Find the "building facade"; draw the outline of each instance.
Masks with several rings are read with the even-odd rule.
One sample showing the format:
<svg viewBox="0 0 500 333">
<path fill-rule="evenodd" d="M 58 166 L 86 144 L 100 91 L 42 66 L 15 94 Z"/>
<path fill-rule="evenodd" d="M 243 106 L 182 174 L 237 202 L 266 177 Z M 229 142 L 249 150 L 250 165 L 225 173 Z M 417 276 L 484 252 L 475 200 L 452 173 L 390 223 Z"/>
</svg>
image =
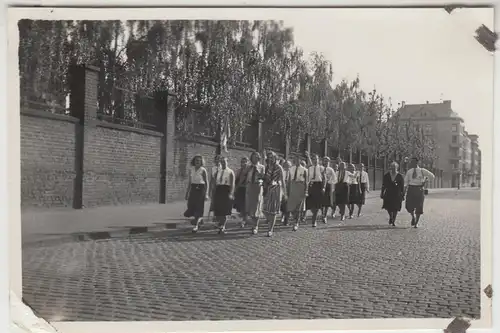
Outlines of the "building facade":
<svg viewBox="0 0 500 333">
<path fill-rule="evenodd" d="M 450 187 L 471 186 L 475 179 L 473 175 L 473 166 L 478 165 L 475 159 L 474 151 L 478 151 L 477 135 L 469 135 L 465 128 L 464 121 L 452 108 L 451 101 L 446 100 L 440 103 L 410 104 L 403 104 L 398 112 L 399 118 L 404 121 L 410 121 L 423 129 L 425 135 L 432 136 L 436 146 L 436 159 L 433 164 L 435 171 L 440 172 L 442 177 L 440 187 Z M 475 141 L 471 138 L 476 137 Z"/>
<path fill-rule="evenodd" d="M 479 148 L 478 135 L 470 134 L 469 138 L 471 141 L 471 171 L 470 178 L 471 176 L 470 182 L 472 187 L 476 187 L 480 186 L 481 172 L 481 152 Z"/>
</svg>

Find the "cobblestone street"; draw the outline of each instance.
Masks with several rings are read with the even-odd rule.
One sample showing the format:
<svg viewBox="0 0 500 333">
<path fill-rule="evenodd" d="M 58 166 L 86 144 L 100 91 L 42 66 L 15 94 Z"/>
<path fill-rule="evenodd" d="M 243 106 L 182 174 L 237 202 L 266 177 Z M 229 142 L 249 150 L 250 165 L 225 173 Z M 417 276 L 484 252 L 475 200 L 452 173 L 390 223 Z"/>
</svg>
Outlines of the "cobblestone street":
<svg viewBox="0 0 500 333">
<path fill-rule="evenodd" d="M 176 230 L 132 236 L 128 238 L 79 242 L 23 248 L 23 299 L 48 321 L 188 320 L 355 318 L 450 317 L 461 315 L 478 318 L 480 313 L 480 191 L 475 189 L 432 192 L 426 199 L 426 211 L 418 229 L 409 228 L 408 213 L 401 211 L 395 228 L 388 225 L 386 212 L 381 210 L 380 199 L 369 200 L 364 209 L 364 215 L 339 226 L 339 220 L 335 219 L 314 229 L 306 224 L 296 232 L 281 226 L 272 238 L 265 237 L 265 225 L 257 236 L 252 236 L 250 230 L 232 225 L 226 236 L 217 235 L 214 230 L 205 230 L 195 235 L 186 230 Z"/>
</svg>

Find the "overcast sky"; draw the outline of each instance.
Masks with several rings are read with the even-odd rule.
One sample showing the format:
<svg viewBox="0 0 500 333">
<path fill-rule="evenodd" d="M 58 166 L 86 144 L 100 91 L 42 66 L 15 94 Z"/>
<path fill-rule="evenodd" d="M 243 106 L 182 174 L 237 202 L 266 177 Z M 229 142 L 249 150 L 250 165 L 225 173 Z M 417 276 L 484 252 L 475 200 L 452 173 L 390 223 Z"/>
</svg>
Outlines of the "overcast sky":
<svg viewBox="0 0 500 333">
<path fill-rule="evenodd" d="M 374 87 L 386 97 L 391 97 L 394 105 L 405 100 L 407 104 L 431 102 L 438 102 L 442 99 L 452 101 L 452 108 L 464 118 L 466 130 L 480 136 L 482 126 L 491 124 L 493 105 L 493 56 L 482 47 L 473 37 L 477 27 L 484 23 L 491 29 L 493 25 L 493 9 L 460 9 L 450 15 L 442 9 L 337 9 L 311 13 L 303 11 L 299 16 L 284 18 L 284 24 L 294 28 L 295 41 L 308 53 L 315 51 L 322 52 L 332 63 L 336 82 L 344 78 L 353 79 L 359 74 L 363 89 L 370 90 Z"/>
</svg>

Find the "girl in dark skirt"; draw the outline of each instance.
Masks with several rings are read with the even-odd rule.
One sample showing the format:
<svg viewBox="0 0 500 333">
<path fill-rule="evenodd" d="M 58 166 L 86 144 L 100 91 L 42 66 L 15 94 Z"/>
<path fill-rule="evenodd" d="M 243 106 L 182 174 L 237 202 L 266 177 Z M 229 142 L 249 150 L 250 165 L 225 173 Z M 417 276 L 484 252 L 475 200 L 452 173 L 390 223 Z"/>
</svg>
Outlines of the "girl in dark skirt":
<svg viewBox="0 0 500 333">
<path fill-rule="evenodd" d="M 235 181 L 234 173 L 231 169 L 227 167 L 227 161 L 226 157 L 221 157 L 221 168 L 217 171 L 215 179 L 215 185 L 213 205 L 214 217 L 218 223 L 219 233 L 226 234 L 226 228 L 227 216 L 231 215 L 232 211 L 234 197 Z"/>
<path fill-rule="evenodd" d="M 360 199 L 358 205 L 358 211 L 357 216 L 359 217 L 361 213 L 362 206 L 365 205 L 366 195 L 369 191 L 369 178 L 368 174 L 365 170 L 364 164 L 360 162 L 358 172 L 360 188 Z"/>
<path fill-rule="evenodd" d="M 197 232 L 199 228 L 199 225 L 203 223 L 205 201 L 208 200 L 208 190 L 207 192 L 208 176 L 207 172 L 204 166 L 204 162 L 201 155 L 196 155 L 191 161 L 191 167 L 186 195 L 187 205 L 187 209 L 183 215 L 188 218 L 193 217 L 192 224 L 194 225 L 193 232 Z"/>
<path fill-rule="evenodd" d="M 289 219 L 289 215 L 287 209 L 287 196 L 283 195 L 280 209 L 282 216 L 281 222 L 284 226 L 288 225 Z M 282 164 L 283 172 L 284 173 L 283 177 L 285 185 L 288 185 L 289 180 L 291 163 L 290 162 L 285 160 Z"/>
<path fill-rule="evenodd" d="M 325 185 L 324 190 L 322 206 L 322 211 L 323 223 L 327 223 L 328 210 L 331 206 L 334 211 L 333 202 L 334 188 L 336 181 L 336 174 L 333 168 L 330 167 L 330 157 L 323 157 L 324 177 L 324 181 Z"/>
<path fill-rule="evenodd" d="M 308 169 L 308 174 L 309 178 L 308 183 L 308 195 L 306 199 L 306 210 L 310 210 L 312 213 L 312 226 L 315 227 L 317 226 L 317 220 L 318 212 L 321 210 L 323 201 L 324 189 L 325 184 L 324 179 L 324 167 L 318 164 L 319 157 L 315 153 L 310 159 L 307 151 L 306 153 L 311 164 Z"/>
<path fill-rule="evenodd" d="M 244 156 L 241 160 L 241 165 L 240 169 L 236 171 L 235 178 L 235 183 L 236 189 L 235 194 L 234 207 L 240 215 L 241 218 L 244 218 L 246 214 L 245 210 L 246 180 L 248 169 L 248 158 Z"/>
<path fill-rule="evenodd" d="M 339 208 L 339 212 L 341 217 L 341 221 L 345 221 L 345 210 L 346 206 L 349 202 L 349 185 L 348 183 L 351 176 L 351 173 L 345 169 L 345 162 L 341 162 L 339 165 L 338 179 L 335 188 L 335 203 Z"/>
<path fill-rule="evenodd" d="M 381 192 L 381 197 L 383 200 L 383 204 L 382 208 L 388 212 L 389 216 L 389 225 L 395 226 L 395 221 L 398 213 L 401 209 L 404 198 L 404 179 L 402 175 L 398 171 L 398 165 L 396 162 L 392 162 L 390 166 L 390 171 L 385 174 L 383 178 L 383 182 Z"/>
<path fill-rule="evenodd" d="M 416 228 L 419 222 L 420 216 L 424 213 L 423 209 L 424 205 L 425 194 L 424 187 L 426 182 L 430 180 L 431 181 L 435 178 L 434 174 L 424 168 L 419 167 L 419 159 L 414 156 L 411 161 L 410 168 L 407 172 L 405 177 L 406 197 L 406 209 L 410 214 L 412 218 L 411 223 L 412 227 Z"/>
<path fill-rule="evenodd" d="M 332 168 L 333 169 L 335 178 L 333 182 L 331 182 L 332 184 L 332 202 L 331 217 L 334 218 L 336 217 L 336 210 L 337 206 L 336 201 L 336 197 L 335 190 L 338 179 L 339 169 L 339 164 L 335 163 Z"/>
<path fill-rule="evenodd" d="M 209 210 L 209 214 L 214 211 L 214 206 L 213 208 L 214 202 L 215 181 L 215 176 L 217 173 L 220 167 L 220 162 L 221 156 L 217 154 L 214 158 L 214 164 L 211 169 L 210 175 L 209 194 L 211 201 L 210 207 Z M 216 220 L 214 215 L 212 223 L 216 223 Z"/>
<path fill-rule="evenodd" d="M 262 211 L 263 197 L 263 180 L 265 173 L 265 167 L 260 163 L 261 155 L 257 152 L 253 152 L 250 156 L 250 163 L 249 170 L 247 174 L 246 190 L 245 199 L 246 199 L 245 208 L 246 213 L 241 226 L 244 227 L 248 218 L 253 223 L 252 234 L 258 234 L 258 226 Z"/>
<path fill-rule="evenodd" d="M 350 179 L 349 184 L 349 203 L 348 207 L 349 211 L 349 219 L 353 219 L 354 207 L 355 205 L 359 205 L 360 203 L 360 199 L 361 191 L 359 183 L 359 177 L 357 173 L 355 172 L 355 168 L 354 164 L 349 164 Z"/>
</svg>

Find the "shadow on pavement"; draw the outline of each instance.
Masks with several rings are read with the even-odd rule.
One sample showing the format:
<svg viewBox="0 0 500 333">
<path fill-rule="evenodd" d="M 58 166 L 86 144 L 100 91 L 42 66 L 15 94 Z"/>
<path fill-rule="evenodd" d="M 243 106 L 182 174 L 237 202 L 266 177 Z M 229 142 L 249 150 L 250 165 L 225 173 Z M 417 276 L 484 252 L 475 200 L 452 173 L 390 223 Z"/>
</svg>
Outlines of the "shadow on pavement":
<svg viewBox="0 0 500 333">
<path fill-rule="evenodd" d="M 406 226 L 402 226 L 376 225 L 339 225 L 335 226 L 326 228 L 325 229 L 331 232 L 340 231 L 369 231 L 390 230 L 397 230 L 408 229 L 410 228 Z"/>
<path fill-rule="evenodd" d="M 170 242 L 218 241 L 263 237 L 267 237 L 267 223 L 261 223 L 258 235 L 252 235 L 250 227 L 240 228 L 233 223 L 228 224 L 227 234 L 219 234 L 216 226 L 211 223 L 207 223 L 201 226 L 197 234 L 192 232 L 192 226 L 188 224 L 180 228 L 168 228 L 168 224 L 158 223 L 154 224 L 163 226 L 162 228 L 146 226 L 118 226 L 109 228 L 117 230 L 90 232 L 82 232 L 71 234 L 43 233 L 45 234 L 38 234 L 43 237 L 64 237 L 64 240 L 51 239 L 43 240 L 37 243 L 42 246 L 54 243 L 67 242 L 79 242 L 118 239 L 124 240 L 131 239 L 135 241 L 155 241 L 162 240 Z M 410 227 L 404 226 L 374 225 L 367 224 L 349 225 L 350 221 L 341 224 L 337 221 L 332 221 L 325 225 L 320 223 L 318 227 L 315 231 L 320 232 L 324 231 L 335 232 L 364 231 L 395 230 L 407 229 Z M 291 226 L 285 226 L 277 224 L 275 228 L 275 233 L 274 237 L 280 237 L 280 233 L 293 233 Z M 302 223 L 297 233 L 314 230 L 308 222 Z"/>
<path fill-rule="evenodd" d="M 442 193 L 431 193 L 426 196 L 426 200 L 429 199 L 434 199 L 438 200 L 442 199 L 447 200 L 480 200 L 481 194 L 479 190 L 457 190 L 456 192 L 446 193 L 440 192 Z"/>
</svg>

